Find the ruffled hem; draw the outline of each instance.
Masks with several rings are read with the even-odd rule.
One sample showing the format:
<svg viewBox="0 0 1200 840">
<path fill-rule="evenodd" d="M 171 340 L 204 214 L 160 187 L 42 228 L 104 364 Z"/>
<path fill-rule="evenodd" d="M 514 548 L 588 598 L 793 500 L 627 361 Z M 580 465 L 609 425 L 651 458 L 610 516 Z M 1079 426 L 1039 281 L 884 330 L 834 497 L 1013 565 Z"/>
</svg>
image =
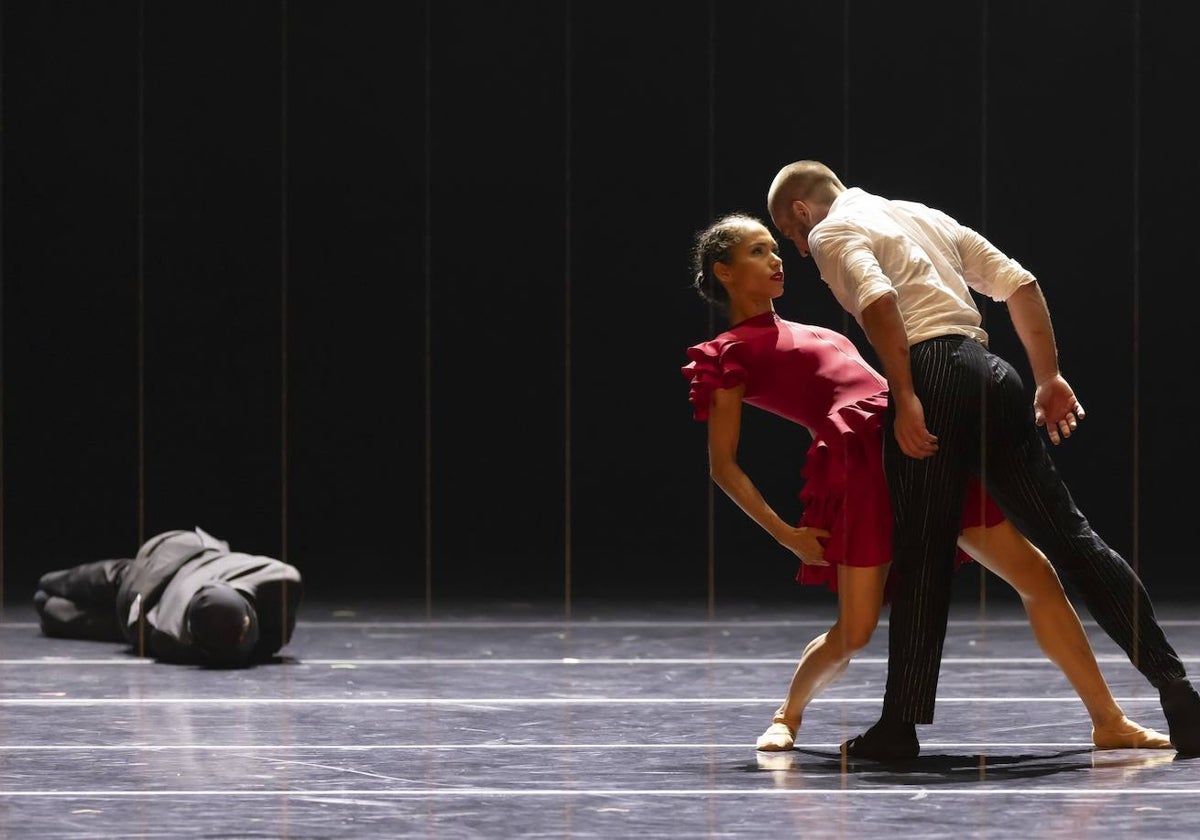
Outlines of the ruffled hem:
<svg viewBox="0 0 1200 840">
<path fill-rule="evenodd" d="M 827 566 L 800 565 L 795 579 L 801 584 L 824 586 L 834 593 L 838 592 L 837 567 L 842 564 L 859 567 L 878 566 L 891 561 L 893 521 L 891 503 L 883 467 L 882 444 L 883 414 L 869 408 L 864 402 L 839 413 L 846 432 L 838 440 L 842 446 L 835 448 L 828 440 L 814 440 L 807 453 L 801 475 L 804 482 L 799 494 L 803 509 L 799 524 L 806 527 L 817 527 L 830 531 L 830 537 L 824 541 Z M 963 528 L 981 525 L 990 527 L 1004 520 L 1003 514 L 977 480 L 971 478 L 963 508 Z M 885 603 L 890 603 L 894 585 L 894 572 L 890 572 L 885 589 Z M 954 569 L 973 560 L 964 551 L 957 550 Z"/>
<path fill-rule="evenodd" d="M 836 449 L 828 440 L 814 440 L 807 453 L 801 475 L 804 482 L 799 494 L 803 509 L 799 525 L 807 527 L 818 527 L 831 532 L 826 540 L 824 556 L 830 565 L 820 567 L 801 564 L 796 580 L 805 585 L 822 585 L 837 592 L 837 565 L 872 567 L 890 562 L 892 554 L 892 511 L 883 470 L 881 446 L 863 445 L 870 441 L 880 441 L 882 418 L 878 412 L 847 413 L 857 430 L 840 436 Z"/>
</svg>

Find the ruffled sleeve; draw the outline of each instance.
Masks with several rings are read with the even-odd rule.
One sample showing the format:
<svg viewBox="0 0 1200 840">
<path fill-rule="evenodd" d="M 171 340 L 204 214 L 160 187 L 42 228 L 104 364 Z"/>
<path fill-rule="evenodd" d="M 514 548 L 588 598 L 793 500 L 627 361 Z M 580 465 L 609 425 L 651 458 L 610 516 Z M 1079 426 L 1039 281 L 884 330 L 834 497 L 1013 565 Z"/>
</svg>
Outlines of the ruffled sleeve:
<svg viewBox="0 0 1200 840">
<path fill-rule="evenodd" d="M 689 399 L 694 409 L 694 420 L 707 421 L 713 390 L 734 387 L 745 382 L 747 374 L 744 362 L 747 347 L 743 341 L 717 339 L 690 347 L 685 351 L 690 363 L 681 368 L 681 372 L 690 382 Z"/>
</svg>

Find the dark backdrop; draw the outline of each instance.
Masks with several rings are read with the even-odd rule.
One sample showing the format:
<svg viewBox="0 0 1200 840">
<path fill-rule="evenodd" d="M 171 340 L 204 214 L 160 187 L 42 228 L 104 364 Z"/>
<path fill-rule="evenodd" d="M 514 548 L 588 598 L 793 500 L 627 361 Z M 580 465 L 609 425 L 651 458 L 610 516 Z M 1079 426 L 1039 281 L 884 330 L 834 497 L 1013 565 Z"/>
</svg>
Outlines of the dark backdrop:
<svg viewBox="0 0 1200 840">
<path fill-rule="evenodd" d="M 683 9 L 629 2 L 458 3 L 205 0 L 6 0 L 3 7 L 2 173 L 3 579 L 7 598 L 27 599 L 40 572 L 85 560 L 132 553 L 146 535 L 199 524 L 244 550 L 280 556 L 300 568 L 312 592 L 443 601 L 458 597 L 578 599 L 671 596 L 691 598 L 798 597 L 794 561 L 708 484 L 702 425 L 691 420 L 682 352 L 716 328 L 689 286 L 689 238 L 717 212 L 764 212 L 764 192 L 777 167 L 800 156 L 826 159 L 850 184 L 940 206 L 981 230 L 1039 276 L 1054 314 L 1063 368 L 1089 413 L 1079 435 L 1055 453 L 1075 496 L 1103 535 L 1137 566 L 1156 599 L 1194 596 L 1200 589 L 1189 532 L 1200 460 L 1191 381 L 1199 165 L 1192 133 L 1180 127 L 1198 83 L 1194 4 L 1122 2 L 793 3 L 713 0 Z M 753 410 L 744 420 L 743 463 L 778 509 L 794 517 L 805 433 Z M 812 268 L 785 245 L 790 280 L 781 315 L 842 328 L 874 358 Z M 1002 306 L 984 305 L 995 348 L 1024 361 Z"/>
</svg>

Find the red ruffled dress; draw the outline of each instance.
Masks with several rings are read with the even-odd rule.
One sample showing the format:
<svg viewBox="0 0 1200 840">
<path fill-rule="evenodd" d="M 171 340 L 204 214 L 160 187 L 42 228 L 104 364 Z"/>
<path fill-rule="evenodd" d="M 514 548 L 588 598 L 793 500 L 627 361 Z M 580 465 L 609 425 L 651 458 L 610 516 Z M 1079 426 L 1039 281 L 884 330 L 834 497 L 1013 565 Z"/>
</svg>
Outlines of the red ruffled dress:
<svg viewBox="0 0 1200 840">
<path fill-rule="evenodd" d="M 848 337 L 830 329 L 783 320 L 773 311 L 740 322 L 712 340 L 688 348 L 683 374 L 689 380 L 695 420 L 707 421 L 713 390 L 745 385 L 744 402 L 805 426 L 812 438 L 801 474 L 803 484 L 799 494 L 803 509 L 799 525 L 828 529 L 824 558 L 832 565 L 821 567 L 801 564 L 796 578 L 801 584 L 824 585 L 837 592 L 836 564 L 875 566 L 891 561 L 892 514 L 883 465 L 882 437 L 887 400 L 887 382 L 862 356 Z M 1000 511 L 973 478 L 962 516 L 964 528 L 980 524 L 992 525 L 1004 520 Z M 956 565 L 971 560 L 961 550 Z"/>
</svg>

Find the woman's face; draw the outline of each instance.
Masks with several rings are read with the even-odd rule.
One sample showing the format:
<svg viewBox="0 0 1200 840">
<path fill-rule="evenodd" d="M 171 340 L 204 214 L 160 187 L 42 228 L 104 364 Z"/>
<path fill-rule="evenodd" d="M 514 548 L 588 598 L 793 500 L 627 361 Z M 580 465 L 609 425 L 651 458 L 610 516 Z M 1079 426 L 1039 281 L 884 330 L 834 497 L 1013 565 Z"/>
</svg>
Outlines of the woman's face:
<svg viewBox="0 0 1200 840">
<path fill-rule="evenodd" d="M 742 240 L 732 247 L 730 262 L 718 264 L 723 268 L 718 275 L 733 301 L 769 301 L 782 295 L 784 287 L 783 263 L 779 253 L 778 243 L 763 225 L 745 225 Z"/>
</svg>

